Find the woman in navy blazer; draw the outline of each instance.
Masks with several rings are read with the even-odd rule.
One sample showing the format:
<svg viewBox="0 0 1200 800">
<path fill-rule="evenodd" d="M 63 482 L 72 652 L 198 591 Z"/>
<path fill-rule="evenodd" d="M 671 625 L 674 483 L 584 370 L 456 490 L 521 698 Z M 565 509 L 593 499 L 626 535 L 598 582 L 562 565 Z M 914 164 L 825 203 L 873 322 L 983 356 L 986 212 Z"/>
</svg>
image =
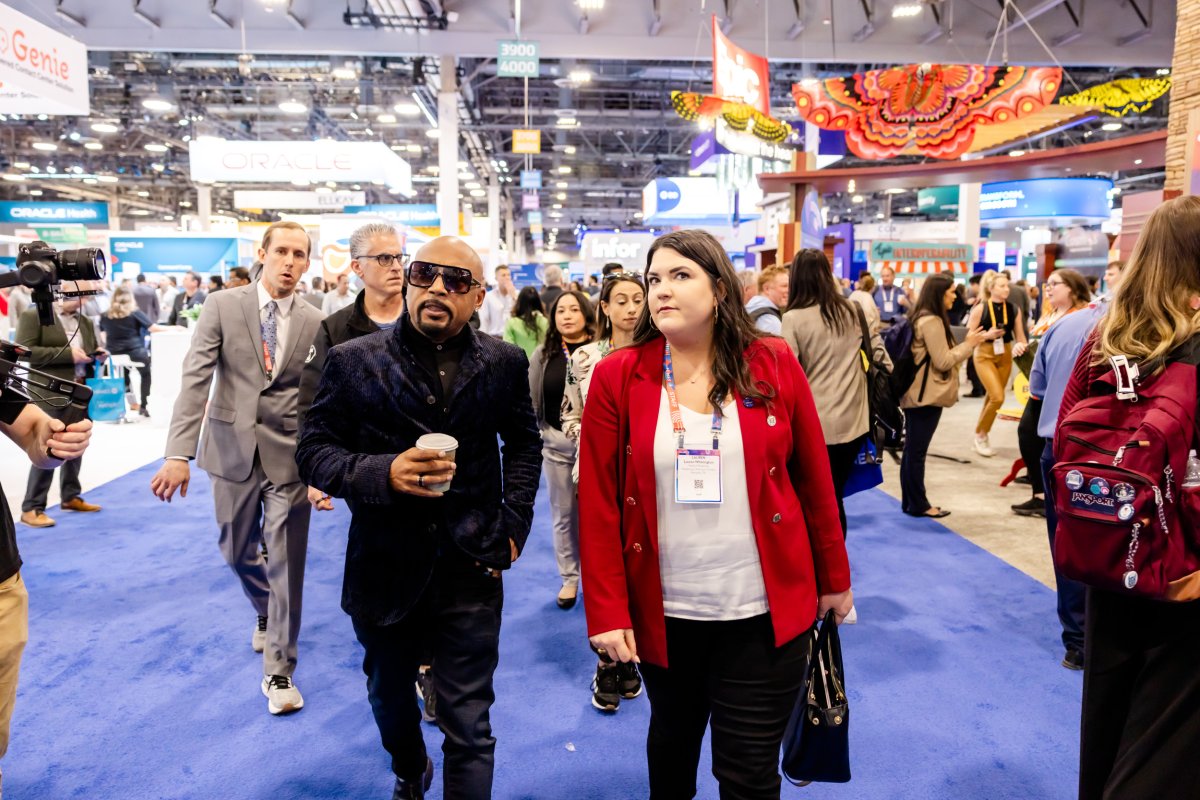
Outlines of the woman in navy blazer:
<svg viewBox="0 0 1200 800">
<path fill-rule="evenodd" d="M 779 798 L 778 748 L 799 688 L 815 619 L 832 607 L 840 620 L 852 607 L 849 567 L 820 423 L 804 373 L 783 340 L 757 332 L 741 304 L 736 274 L 721 245 L 707 232 L 692 230 L 663 235 L 651 246 L 646 273 L 647 299 L 631 345 L 614 353 L 595 366 L 582 427 L 579 475 L 583 593 L 591 644 L 603 657 L 640 662 L 652 712 L 647 745 L 651 798 L 693 797 L 703 732 L 711 720 L 713 767 L 724 797 Z M 719 503 L 708 487 L 719 474 Z"/>
</svg>

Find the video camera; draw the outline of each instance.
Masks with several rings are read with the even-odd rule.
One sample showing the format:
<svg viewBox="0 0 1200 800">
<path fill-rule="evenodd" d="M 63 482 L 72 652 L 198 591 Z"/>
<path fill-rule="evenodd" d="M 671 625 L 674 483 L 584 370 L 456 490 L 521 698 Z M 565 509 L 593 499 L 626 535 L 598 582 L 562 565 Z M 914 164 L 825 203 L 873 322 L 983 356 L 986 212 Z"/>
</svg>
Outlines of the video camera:
<svg viewBox="0 0 1200 800">
<path fill-rule="evenodd" d="M 31 290 L 32 300 L 37 309 L 40 323 L 44 327 L 54 325 L 53 303 L 56 297 L 79 297 L 99 294 L 104 289 L 101 283 L 107 274 L 106 260 L 100 248 L 83 248 L 59 252 L 43 241 L 37 240 L 19 245 L 15 272 L 0 275 L 0 288 L 22 284 Z"/>
</svg>

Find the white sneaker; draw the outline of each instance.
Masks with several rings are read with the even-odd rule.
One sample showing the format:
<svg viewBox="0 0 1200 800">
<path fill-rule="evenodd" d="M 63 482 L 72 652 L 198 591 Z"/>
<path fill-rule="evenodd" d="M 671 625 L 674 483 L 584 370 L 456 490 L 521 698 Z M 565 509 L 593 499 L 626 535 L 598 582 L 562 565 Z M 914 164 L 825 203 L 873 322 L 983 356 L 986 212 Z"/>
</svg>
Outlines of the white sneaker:
<svg viewBox="0 0 1200 800">
<path fill-rule="evenodd" d="M 252 634 L 252 648 L 254 652 L 261 653 L 265 650 L 267 623 L 267 617 L 258 615 L 255 629 Z"/>
<path fill-rule="evenodd" d="M 268 709 L 271 714 L 276 715 L 297 711 L 303 707 L 304 703 L 301 695 L 289 676 L 273 675 L 264 677 L 261 688 L 263 693 L 268 699 Z"/>
<path fill-rule="evenodd" d="M 856 607 L 852 606 L 851 610 L 841 622 L 842 625 L 851 625 L 857 623 L 857 614 Z"/>
<path fill-rule="evenodd" d="M 993 457 L 996 453 L 990 446 L 988 435 L 983 436 L 976 436 L 974 439 L 973 450 L 980 455 L 986 457 Z"/>
</svg>

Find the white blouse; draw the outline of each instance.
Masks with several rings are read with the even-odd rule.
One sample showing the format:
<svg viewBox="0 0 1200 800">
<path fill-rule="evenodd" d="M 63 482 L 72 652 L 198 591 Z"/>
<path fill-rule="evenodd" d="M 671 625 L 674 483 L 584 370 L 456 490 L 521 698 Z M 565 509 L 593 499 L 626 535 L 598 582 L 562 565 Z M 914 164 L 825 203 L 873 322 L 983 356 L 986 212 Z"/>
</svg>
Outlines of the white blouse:
<svg viewBox="0 0 1200 800">
<path fill-rule="evenodd" d="M 666 388 L 662 390 L 654 443 L 660 572 L 666 616 L 702 621 L 743 619 L 767 613 L 768 606 L 760 559 L 752 523 L 737 402 L 725 405 L 719 444 L 722 469 L 723 503 L 675 503 L 675 458 L 677 439 L 671 424 Z M 712 414 L 701 414 L 682 406 L 685 448 L 707 450 L 712 448 Z"/>
</svg>

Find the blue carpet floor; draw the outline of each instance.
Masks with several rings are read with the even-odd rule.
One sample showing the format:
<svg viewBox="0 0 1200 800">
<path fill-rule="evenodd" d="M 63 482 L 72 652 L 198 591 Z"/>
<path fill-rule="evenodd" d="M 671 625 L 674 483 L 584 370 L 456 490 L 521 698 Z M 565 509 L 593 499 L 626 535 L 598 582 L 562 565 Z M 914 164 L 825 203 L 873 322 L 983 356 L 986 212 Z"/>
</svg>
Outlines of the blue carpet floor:
<svg viewBox="0 0 1200 800">
<path fill-rule="evenodd" d="M 143 468 L 87 495 L 106 507 L 99 515 L 60 514 L 58 527 L 40 531 L 18 528 L 31 600 L 31 638 L 23 665 L 11 747 L 3 765 L 6 795 L 17 800 L 200 799 L 389 798 L 392 778 L 371 717 L 352 626 L 338 606 L 347 515 L 345 508 L 313 517 L 298 680 L 307 708 L 287 718 L 269 717 L 259 690 L 261 658 L 249 649 L 253 613 L 217 550 L 207 478 L 196 470 L 189 498 L 161 506 L 148 491 L 151 468 Z M 785 798 L 1029 800 L 1075 796 L 1080 675 L 1062 669 L 1052 592 L 937 524 L 900 516 L 896 501 L 874 490 L 849 501 L 851 557 L 861 624 L 843 629 L 852 717 L 852 783 L 783 790 Z M 506 601 L 493 721 L 498 740 L 495 798 L 623 800 L 647 795 L 643 743 L 649 712 L 645 697 L 623 704 L 618 716 L 604 717 L 588 705 L 592 658 L 585 645 L 582 608 L 562 613 L 553 604 L 558 586 L 543 491 L 529 548 L 506 582 Z M 718 797 L 704 752 L 700 797 Z M 427 727 L 431 753 L 440 770 L 440 733 Z"/>
</svg>

